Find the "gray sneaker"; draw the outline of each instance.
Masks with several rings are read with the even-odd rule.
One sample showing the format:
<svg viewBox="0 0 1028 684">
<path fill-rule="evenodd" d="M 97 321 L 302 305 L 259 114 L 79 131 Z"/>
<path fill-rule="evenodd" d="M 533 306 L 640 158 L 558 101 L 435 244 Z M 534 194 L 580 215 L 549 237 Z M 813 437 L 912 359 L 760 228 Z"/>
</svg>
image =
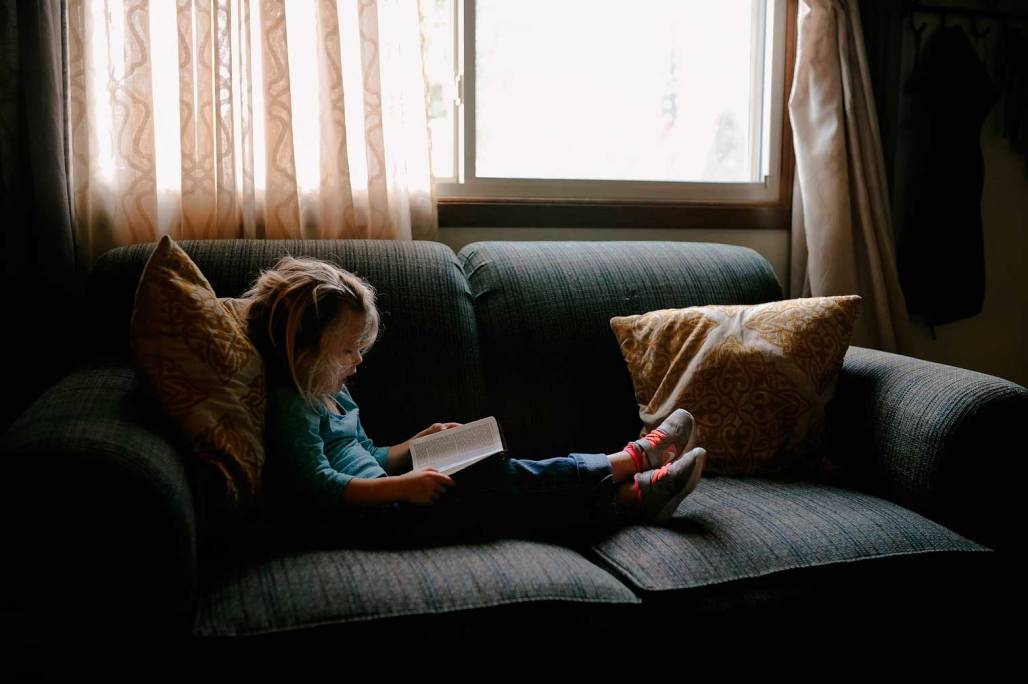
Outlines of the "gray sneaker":
<svg viewBox="0 0 1028 684">
<path fill-rule="evenodd" d="M 632 457 L 637 461 L 637 468 L 641 471 L 660 468 L 677 460 L 694 448 L 697 440 L 697 432 L 694 418 L 687 410 L 679 408 L 672 412 L 660 425 L 645 436 L 626 445 L 625 451 L 631 455 L 630 447 L 634 447 L 639 458 Z M 640 459 L 642 467 L 638 467 Z"/>
<path fill-rule="evenodd" d="M 635 488 L 638 496 L 637 503 L 628 507 L 627 516 L 630 521 L 639 523 L 664 524 L 668 522 L 677 510 L 679 505 L 697 486 L 707 459 L 707 451 L 701 447 L 696 447 L 683 455 L 678 459 L 659 468 L 635 474 Z"/>
</svg>

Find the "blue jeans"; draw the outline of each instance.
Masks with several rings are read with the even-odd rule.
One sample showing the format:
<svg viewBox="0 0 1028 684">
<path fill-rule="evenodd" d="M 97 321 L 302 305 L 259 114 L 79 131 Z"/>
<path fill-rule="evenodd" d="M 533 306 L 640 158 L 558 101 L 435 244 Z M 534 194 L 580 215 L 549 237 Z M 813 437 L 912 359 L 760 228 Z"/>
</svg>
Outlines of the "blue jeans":
<svg viewBox="0 0 1028 684">
<path fill-rule="evenodd" d="M 410 543 L 433 540 L 456 541 L 485 537 L 533 537 L 602 531 L 625 523 L 617 503 L 612 468 L 606 455 L 601 453 L 577 453 L 543 460 L 515 459 L 503 453 L 486 458 L 450 476 L 455 482 L 436 502 L 427 505 L 399 502 L 347 511 L 347 519 L 338 523 L 347 526 L 350 538 L 375 544 Z"/>
</svg>

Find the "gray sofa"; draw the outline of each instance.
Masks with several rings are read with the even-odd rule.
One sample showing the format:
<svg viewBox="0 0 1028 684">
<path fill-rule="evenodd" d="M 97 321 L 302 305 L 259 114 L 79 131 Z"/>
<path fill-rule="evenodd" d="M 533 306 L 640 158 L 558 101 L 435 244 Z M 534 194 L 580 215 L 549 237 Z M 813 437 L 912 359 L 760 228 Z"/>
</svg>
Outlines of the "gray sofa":
<svg viewBox="0 0 1028 684">
<path fill-rule="evenodd" d="M 77 367 L 30 406 L 2 439 L 6 615 L 21 668 L 49 667 L 54 643 L 109 664 L 146 652 L 170 663 L 255 663 L 324 648 L 369 653 L 419 644 L 443 650 L 531 636 L 587 646 L 606 633 L 629 628 L 703 631 L 706 649 L 749 636 L 766 643 L 865 638 L 883 649 L 890 639 L 976 639 L 983 647 L 1003 637 L 1004 612 L 1015 610 L 1010 557 L 1021 535 L 1015 486 L 1021 469 L 1018 444 L 1028 411 L 1028 389 L 997 377 L 865 348 L 849 348 L 829 412 L 833 455 L 844 468 L 842 481 L 704 477 L 667 527 L 633 526 L 607 532 L 432 542 L 408 548 L 337 548 L 286 535 L 272 525 L 226 536 L 219 528 L 182 438 L 161 412 L 128 358 L 128 328 L 136 284 L 155 242 L 114 249 L 100 259 L 90 280 L 90 326 L 68 340 L 82 354 Z M 433 422 L 497 416 L 513 458 L 545 458 L 570 452 L 615 452 L 640 429 L 631 380 L 609 325 L 611 316 L 712 303 L 751 304 L 784 298 L 770 263 L 751 249 L 715 243 L 651 242 L 477 242 L 455 252 L 436 242 L 211 240 L 180 242 L 222 297 L 238 296 L 258 273 L 285 253 L 331 259 L 369 279 L 378 289 L 384 332 L 351 385 L 369 435 L 380 445 L 396 444 Z"/>
</svg>

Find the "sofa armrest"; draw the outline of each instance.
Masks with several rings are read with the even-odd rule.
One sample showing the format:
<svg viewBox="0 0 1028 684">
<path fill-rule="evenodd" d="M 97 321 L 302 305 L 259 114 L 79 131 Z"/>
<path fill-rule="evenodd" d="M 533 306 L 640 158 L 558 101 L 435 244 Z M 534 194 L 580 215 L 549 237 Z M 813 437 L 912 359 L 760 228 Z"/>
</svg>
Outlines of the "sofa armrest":
<svg viewBox="0 0 1028 684">
<path fill-rule="evenodd" d="M 1028 423 L 1028 390 L 1017 384 L 991 375 L 878 350 L 851 346 L 846 354 L 833 400 L 827 408 L 832 442 L 832 457 L 855 486 L 909 508 L 975 541 L 1001 551 L 1010 550 L 1019 527 L 1020 510 L 1017 497 L 1023 470 L 1023 432 Z"/>
<path fill-rule="evenodd" d="M 128 363 L 109 362 L 76 369 L 44 393 L 15 422 L 0 441 L 0 458 L 4 537 L 9 545 L 5 571 L 14 576 L 4 582 L 4 590 L 19 594 L 7 602 L 22 605 L 18 611 L 28 620 L 40 619 L 38 629 L 79 639 L 100 633 L 139 636 L 189 634 L 196 603 L 197 567 L 196 531 L 191 481 L 179 453 L 183 446 L 172 425 L 141 385 L 134 368 Z"/>
</svg>

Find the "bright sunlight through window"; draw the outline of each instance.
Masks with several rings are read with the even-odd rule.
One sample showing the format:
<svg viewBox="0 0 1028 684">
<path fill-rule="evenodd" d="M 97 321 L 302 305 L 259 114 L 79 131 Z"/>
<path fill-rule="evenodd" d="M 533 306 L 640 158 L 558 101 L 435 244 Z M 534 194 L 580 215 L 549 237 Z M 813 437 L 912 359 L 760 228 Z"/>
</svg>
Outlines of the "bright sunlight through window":
<svg viewBox="0 0 1028 684">
<path fill-rule="evenodd" d="M 438 179 L 484 187 L 503 180 L 505 189 L 518 188 L 518 180 L 577 180 L 687 184 L 766 185 L 777 128 L 772 92 L 775 57 L 775 0 L 517 0 L 421 0 L 427 35 L 426 56 L 429 79 L 434 172 Z"/>
</svg>

